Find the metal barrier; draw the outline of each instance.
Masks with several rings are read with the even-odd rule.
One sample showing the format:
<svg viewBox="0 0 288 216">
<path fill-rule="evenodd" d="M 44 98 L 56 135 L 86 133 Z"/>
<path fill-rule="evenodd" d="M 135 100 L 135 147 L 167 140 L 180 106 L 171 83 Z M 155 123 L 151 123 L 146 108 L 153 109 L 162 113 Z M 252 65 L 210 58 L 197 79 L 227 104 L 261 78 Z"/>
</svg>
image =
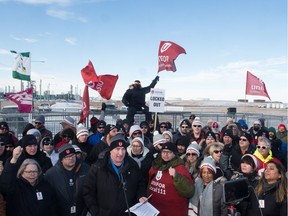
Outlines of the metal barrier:
<svg viewBox="0 0 288 216">
<path fill-rule="evenodd" d="M 45 116 L 45 125 L 47 129 L 51 130 L 54 135 L 62 129 L 60 123 L 65 117 L 70 116 L 74 118 L 76 123 L 80 120 L 80 113 L 76 112 L 37 112 L 34 113 L 22 113 L 4 114 L 0 114 L 0 122 L 5 121 L 8 123 L 10 130 L 14 131 L 18 138 L 22 137 L 22 132 L 25 127 L 29 123 L 33 123 L 34 119 L 40 114 Z M 228 118 L 233 118 L 236 122 L 240 119 L 244 119 L 249 127 L 252 126 L 254 121 L 260 118 L 265 118 L 265 127 L 273 127 L 277 128 L 280 123 L 287 125 L 288 121 L 287 116 L 264 115 L 262 114 L 252 114 L 236 113 L 232 115 L 225 113 L 200 113 L 195 112 L 194 114 L 199 117 L 201 121 L 205 125 L 209 119 L 220 122 L 221 126 L 225 125 Z M 158 113 L 159 122 L 164 122 L 168 121 L 172 123 L 174 130 L 178 127 L 180 121 L 185 118 L 189 118 L 191 112 L 168 112 L 164 113 Z M 127 112 L 123 111 L 105 111 L 105 121 L 109 124 L 115 124 L 118 119 L 125 119 Z M 90 118 L 94 116 L 99 118 L 100 114 L 100 111 L 97 111 L 90 114 L 86 121 L 85 125 L 88 129 L 90 126 Z M 140 114 L 135 115 L 135 121 L 139 123 L 144 120 L 145 116 Z"/>
</svg>

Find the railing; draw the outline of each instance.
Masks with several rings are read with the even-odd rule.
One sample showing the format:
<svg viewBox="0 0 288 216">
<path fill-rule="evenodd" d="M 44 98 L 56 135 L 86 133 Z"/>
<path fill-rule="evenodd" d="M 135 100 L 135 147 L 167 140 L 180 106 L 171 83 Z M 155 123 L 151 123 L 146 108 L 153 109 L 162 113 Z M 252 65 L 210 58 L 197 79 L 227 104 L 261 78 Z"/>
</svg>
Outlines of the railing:
<svg viewBox="0 0 288 216">
<path fill-rule="evenodd" d="M 22 132 L 25 126 L 29 123 L 33 123 L 34 119 L 40 114 L 45 116 L 45 125 L 47 129 L 51 130 L 54 135 L 62 129 L 60 123 L 65 117 L 70 116 L 74 118 L 76 123 L 80 120 L 80 112 L 36 112 L 27 114 L 25 113 L 4 114 L 0 114 L 0 121 L 5 121 L 8 123 L 10 130 L 14 131 L 18 138 L 22 137 Z M 277 128 L 280 123 L 283 123 L 287 125 L 288 121 L 287 115 L 285 116 L 281 116 L 258 114 L 251 114 L 237 113 L 233 114 L 221 113 L 210 113 L 194 112 L 195 115 L 198 116 L 203 124 L 206 124 L 209 119 L 219 122 L 223 127 L 226 123 L 228 117 L 233 118 L 236 122 L 240 119 L 246 120 L 248 126 L 252 126 L 254 121 L 260 118 L 265 118 L 265 127 L 273 127 Z M 174 130 L 178 127 L 180 121 L 184 118 L 189 118 L 191 112 L 167 112 L 165 113 L 158 113 L 159 122 L 168 121 L 172 123 Z M 104 120 L 109 124 L 115 124 L 118 119 L 125 119 L 127 112 L 125 111 L 106 111 Z M 100 111 L 94 111 L 87 119 L 85 125 L 88 129 L 90 126 L 90 118 L 94 116 L 99 118 L 100 114 Z M 135 114 L 135 122 L 139 123 L 145 119 L 145 116 L 141 114 Z"/>
</svg>

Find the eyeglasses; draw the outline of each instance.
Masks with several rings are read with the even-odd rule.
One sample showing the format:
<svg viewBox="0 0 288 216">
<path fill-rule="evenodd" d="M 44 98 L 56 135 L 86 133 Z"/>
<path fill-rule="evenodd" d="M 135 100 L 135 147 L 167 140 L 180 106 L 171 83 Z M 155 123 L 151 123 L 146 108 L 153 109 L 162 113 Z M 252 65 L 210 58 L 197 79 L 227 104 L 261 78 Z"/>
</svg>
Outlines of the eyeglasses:
<svg viewBox="0 0 288 216">
<path fill-rule="evenodd" d="M 40 172 L 38 171 L 28 170 L 30 171 L 24 171 L 24 173 L 29 174 L 38 174 Z"/>
<path fill-rule="evenodd" d="M 186 128 L 187 130 L 188 126 L 182 126 L 182 128 Z"/>
<path fill-rule="evenodd" d="M 213 152 L 216 154 L 221 153 L 222 153 L 222 150 L 214 150 Z"/>
<path fill-rule="evenodd" d="M 14 148 L 14 146 L 6 146 L 5 148 L 7 149 L 12 148 Z"/>
<path fill-rule="evenodd" d="M 160 128 L 168 128 L 165 126 L 160 126 Z"/>
<path fill-rule="evenodd" d="M 41 125 L 43 123 L 39 122 L 35 122 L 35 125 Z"/>
<path fill-rule="evenodd" d="M 142 135 L 142 133 L 140 132 L 135 132 L 131 135 Z"/>
<path fill-rule="evenodd" d="M 106 127 L 98 127 L 98 129 L 104 129 Z"/>
<path fill-rule="evenodd" d="M 248 140 L 246 139 L 240 138 L 240 141 L 242 141 L 246 142 Z"/>
<path fill-rule="evenodd" d="M 3 127 L 1 127 L 0 130 L 7 130 L 7 128 Z"/>
<path fill-rule="evenodd" d="M 199 156 L 195 153 L 186 153 L 186 156 Z"/>
<path fill-rule="evenodd" d="M 268 147 L 264 146 L 257 146 L 258 149 L 263 148 L 261 149 L 266 149 Z"/>
<path fill-rule="evenodd" d="M 5 144 L 4 143 L 0 143 L 0 146 L 5 146 Z"/>
<path fill-rule="evenodd" d="M 141 148 L 141 146 L 136 145 L 132 145 L 133 148 Z"/>
<path fill-rule="evenodd" d="M 201 127 L 201 125 L 193 125 L 193 127 Z"/>
<path fill-rule="evenodd" d="M 43 143 L 43 145 L 53 145 L 53 143 L 48 142 L 44 142 L 46 143 Z"/>
</svg>

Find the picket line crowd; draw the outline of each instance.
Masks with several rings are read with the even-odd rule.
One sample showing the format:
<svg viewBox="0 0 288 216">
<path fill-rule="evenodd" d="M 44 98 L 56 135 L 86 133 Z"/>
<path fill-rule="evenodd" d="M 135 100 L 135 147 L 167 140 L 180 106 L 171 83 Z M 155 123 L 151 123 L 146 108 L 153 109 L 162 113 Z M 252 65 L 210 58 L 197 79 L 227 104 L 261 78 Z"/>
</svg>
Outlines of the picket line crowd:
<svg viewBox="0 0 288 216">
<path fill-rule="evenodd" d="M 253 125 L 249 127 L 243 119 L 236 122 L 232 119 L 228 119 L 225 126 L 221 127 L 219 122 L 210 119 L 206 124 L 194 115 L 180 121 L 175 132 L 170 122 L 144 121 L 139 124 L 131 124 L 131 120 L 117 120 L 116 125 L 108 124 L 104 121 L 105 111 L 105 104 L 103 104 L 100 118 L 92 117 L 90 121 L 91 126 L 88 130 L 82 123 L 76 126 L 75 121 L 72 117 L 68 116 L 59 124 L 64 128 L 55 135 L 45 128 L 45 116 L 41 115 L 35 118 L 33 124 L 28 124 L 23 132 L 23 137 L 19 141 L 9 130 L 9 125 L 5 122 L 0 122 L 0 215 L 23 216 L 34 216 L 97 215 L 102 216 L 133 215 L 125 210 L 139 202 L 146 202 L 148 196 L 152 195 L 148 201 L 159 211 L 159 215 L 166 216 L 198 215 L 205 216 L 227 215 L 229 206 L 223 199 L 223 185 L 225 181 L 242 178 L 246 178 L 250 187 L 250 196 L 235 205 L 237 211 L 244 215 L 287 215 L 287 128 L 283 123 L 275 127 L 266 128 L 263 119 L 256 119 Z"/>
</svg>

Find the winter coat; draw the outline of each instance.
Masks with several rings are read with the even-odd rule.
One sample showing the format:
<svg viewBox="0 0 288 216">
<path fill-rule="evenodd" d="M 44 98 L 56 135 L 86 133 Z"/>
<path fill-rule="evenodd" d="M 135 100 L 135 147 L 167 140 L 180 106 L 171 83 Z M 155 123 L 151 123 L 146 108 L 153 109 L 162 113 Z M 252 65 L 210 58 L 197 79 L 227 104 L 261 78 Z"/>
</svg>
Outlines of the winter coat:
<svg viewBox="0 0 288 216">
<path fill-rule="evenodd" d="M 126 190 L 125 190 L 128 202 L 129 208 L 139 202 L 139 198 L 146 196 L 145 185 L 139 168 L 136 162 L 126 154 L 124 161 L 123 167 L 117 169 L 110 158 L 110 153 L 111 152 L 107 151 L 103 158 L 101 156 L 92 166 L 87 176 L 85 183 L 84 182 L 83 196 L 90 213 L 94 216 L 117 216 L 124 215 L 125 210 L 127 210 L 127 205 L 125 201 L 123 186 L 123 180 L 125 183 Z M 118 173 L 122 173 L 122 175 Z"/>
<path fill-rule="evenodd" d="M 55 191 L 56 195 L 54 201 L 57 205 L 58 216 L 77 215 L 81 215 L 86 210 L 84 202 L 82 195 L 84 179 L 85 179 L 90 167 L 85 163 L 77 159 L 74 169 L 70 173 L 65 169 L 60 161 L 57 162 L 57 164 L 46 172 L 45 177 L 47 181 Z M 76 205 L 76 213 L 71 214 L 71 208 Z"/>
<path fill-rule="evenodd" d="M 150 203 L 156 207 L 160 212 L 159 216 L 176 215 L 178 216 L 187 215 L 188 210 L 188 206 L 187 199 L 193 196 L 194 192 L 194 185 L 191 178 L 189 173 L 184 165 L 184 161 L 177 156 L 175 156 L 172 160 L 167 163 L 163 163 L 162 157 L 158 157 L 153 161 L 152 166 L 149 172 L 148 195 L 152 194 L 152 197 L 150 199 Z M 169 167 L 175 168 L 176 174 L 174 178 L 169 174 Z"/>
<path fill-rule="evenodd" d="M 205 187 L 204 188 L 203 180 L 200 178 L 197 179 L 195 183 L 195 193 L 193 197 L 189 200 L 189 214 L 187 215 L 193 215 L 192 213 L 192 209 L 194 209 L 194 211 L 198 212 L 198 215 L 203 216 L 226 216 L 227 214 L 228 209 L 227 205 L 224 204 L 223 197 L 223 188 L 222 181 L 225 180 L 221 177 L 220 177 L 214 181 L 212 181 Z"/>
<path fill-rule="evenodd" d="M 264 184 L 264 187 L 262 193 L 258 196 L 258 200 L 254 195 L 253 198 L 254 198 L 251 202 L 251 206 L 247 210 L 247 216 L 281 216 L 287 216 L 287 200 L 286 198 L 283 202 L 279 203 L 276 202 L 276 191 L 278 186 L 278 182 L 277 181 L 274 185 Z M 261 214 L 259 208 L 259 202 L 263 204 L 265 208 L 261 208 L 262 214 L 262 215 Z"/>
<path fill-rule="evenodd" d="M 138 110 L 139 109 L 141 109 L 141 107 L 145 107 L 145 95 L 150 92 L 151 88 L 154 88 L 157 83 L 157 79 L 154 79 L 149 86 L 145 87 L 142 88 L 140 85 L 140 87 L 137 85 L 133 87 L 135 88 L 128 89 L 123 96 L 122 99 L 123 104 L 128 107 L 134 107 Z"/>
<path fill-rule="evenodd" d="M 55 195 L 54 191 L 50 185 L 40 176 L 37 183 L 33 186 L 25 179 L 22 177 L 16 178 L 16 174 L 18 170 L 17 164 L 12 164 L 8 161 L 5 166 L 5 169 L 0 178 L 0 188 L 2 192 L 5 195 L 7 203 L 7 215 L 16 216 L 52 216 L 56 215 L 56 210 L 54 202 Z"/>
<path fill-rule="evenodd" d="M 106 141 L 105 136 L 104 139 L 103 139 L 96 145 L 94 145 L 91 151 L 88 155 L 86 159 L 87 163 L 91 165 L 91 164 L 95 163 L 98 159 L 99 154 L 104 151 L 104 150 L 109 148 L 109 146 Z"/>
</svg>

